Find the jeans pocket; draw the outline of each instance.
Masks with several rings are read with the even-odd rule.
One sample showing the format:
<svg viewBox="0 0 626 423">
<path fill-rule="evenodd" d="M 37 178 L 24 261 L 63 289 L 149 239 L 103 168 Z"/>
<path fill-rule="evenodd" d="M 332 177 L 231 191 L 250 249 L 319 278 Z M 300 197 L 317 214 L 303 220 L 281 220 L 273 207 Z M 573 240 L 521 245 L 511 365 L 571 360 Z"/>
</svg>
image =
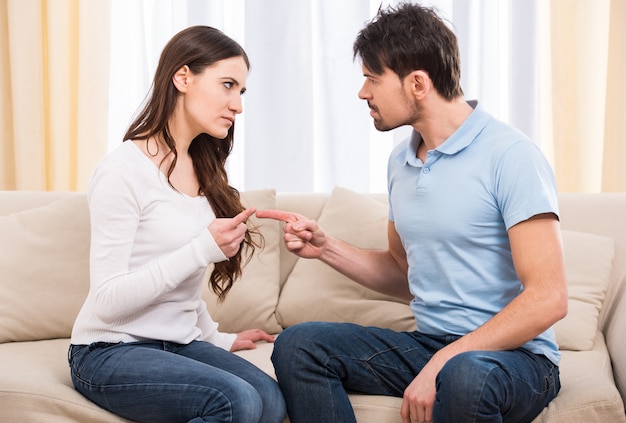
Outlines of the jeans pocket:
<svg viewBox="0 0 626 423">
<path fill-rule="evenodd" d="M 106 348 L 114 345 L 118 345 L 118 343 L 97 342 L 87 345 L 71 345 L 69 351 L 69 360 L 72 376 L 77 379 L 84 380 L 85 374 L 84 376 L 85 371 L 89 364 L 95 360 L 98 361 L 98 352 Z M 95 351 L 95 355 L 91 353 Z M 88 374 L 89 370 L 87 370 Z"/>
<path fill-rule="evenodd" d="M 87 345 L 73 345 L 73 344 L 69 346 L 68 353 L 68 362 L 70 366 L 71 367 L 72 367 L 74 362 L 75 362 L 76 358 Z"/>
</svg>

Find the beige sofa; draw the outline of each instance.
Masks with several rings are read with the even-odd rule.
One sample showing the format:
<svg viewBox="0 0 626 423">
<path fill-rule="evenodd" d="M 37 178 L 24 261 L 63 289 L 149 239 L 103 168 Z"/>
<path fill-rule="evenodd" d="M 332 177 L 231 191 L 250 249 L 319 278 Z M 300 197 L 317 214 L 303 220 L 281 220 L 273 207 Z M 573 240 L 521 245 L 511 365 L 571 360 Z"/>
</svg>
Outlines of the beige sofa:
<svg viewBox="0 0 626 423">
<path fill-rule="evenodd" d="M 85 399 L 72 388 L 66 356 L 71 326 L 88 288 L 89 217 L 84 193 L 16 192 L 3 191 L 0 197 L 0 422 L 125 422 Z M 540 422 L 625 422 L 624 401 L 626 394 L 626 302 L 624 298 L 626 267 L 626 193 L 613 194 L 563 194 L 560 198 L 566 262 L 570 291 L 570 313 L 555 329 L 563 354 L 561 370 L 563 387 L 559 395 L 535 421 Z M 284 250 L 279 222 L 258 221 L 265 238 L 265 249 L 253 258 L 224 304 L 218 306 L 208 289 L 204 294 L 212 314 L 223 330 L 233 332 L 258 326 L 269 332 L 278 333 L 285 327 L 307 320 L 350 321 L 410 330 L 414 325 L 407 304 L 372 292 L 346 279 L 319 262 L 299 259 Z M 386 246 L 386 199 L 384 194 L 362 195 L 340 187 L 327 194 L 276 194 L 271 190 L 243 192 L 244 202 L 259 208 L 279 208 L 294 211 L 317 219 L 328 232 L 366 249 Z M 398 398 L 351 395 L 359 423 L 400 422 Z M 259 344 L 257 349 L 239 353 L 273 376 L 273 369 L 269 359 L 272 344 Z"/>
</svg>

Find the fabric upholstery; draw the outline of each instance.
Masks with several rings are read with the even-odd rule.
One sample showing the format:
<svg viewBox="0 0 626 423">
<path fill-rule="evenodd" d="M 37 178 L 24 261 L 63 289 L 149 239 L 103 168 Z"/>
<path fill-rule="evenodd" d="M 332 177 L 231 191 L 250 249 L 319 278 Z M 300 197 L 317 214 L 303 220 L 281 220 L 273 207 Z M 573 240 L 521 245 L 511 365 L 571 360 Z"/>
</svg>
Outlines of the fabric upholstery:
<svg viewBox="0 0 626 423">
<path fill-rule="evenodd" d="M 402 330 L 414 329 L 414 322 L 409 308 L 399 300 L 376 293 L 360 286 L 319 261 L 299 258 L 282 291 L 277 310 L 279 321 L 286 327 L 308 320 L 349 321 L 367 325 L 376 325 Z M 614 252 L 614 241 L 608 237 L 575 231 L 563 231 L 564 250 L 570 313 L 555 326 L 555 332 L 561 349 L 574 350 L 588 350 L 593 347 L 598 325 L 598 317 L 610 277 Z M 327 232 L 351 244 L 364 248 L 387 248 L 387 207 L 385 203 L 373 199 L 369 196 L 338 187 L 332 191 L 318 219 L 319 224 Z"/>
<path fill-rule="evenodd" d="M 126 422 L 91 403 L 74 390 L 70 382 L 67 355 L 71 325 L 88 289 L 89 218 L 84 194 L 41 192 L 4 192 L 0 193 L 0 233 L 0 374 L 0 421 L 19 421 L 57 423 L 96 422 Z M 563 388 L 557 397 L 532 423 L 567 423 L 576 421 L 626 423 L 623 398 L 616 386 L 626 387 L 624 330 L 626 319 L 626 228 L 623 217 L 626 213 L 626 194 L 568 194 L 559 196 L 569 288 L 570 314 L 555 328 L 562 345 L 561 373 Z M 306 318 L 371 322 L 395 327 L 412 326 L 412 318 L 406 304 L 368 290 L 338 276 L 321 263 L 309 268 L 316 261 L 298 259 L 284 250 L 280 223 L 263 220 L 261 231 L 275 232 L 266 237 L 266 249 L 244 268 L 244 278 L 236 283 L 226 302 L 211 311 L 218 321 L 264 328 L 280 328 L 277 317 L 286 322 L 303 320 L 298 315 L 305 313 Z M 274 191 L 242 192 L 243 201 L 257 208 L 278 208 L 297 212 L 319 220 L 327 231 L 367 248 L 384 248 L 386 244 L 386 195 L 359 194 L 338 187 L 332 194 L 282 193 L 274 197 Z M 350 393 L 358 423 L 400 423 L 399 410 L 401 398 L 366 396 Z M 259 343 L 256 349 L 236 352 L 273 376 L 274 372 L 270 359 L 273 344 Z M 276 251 L 281 253 L 279 282 L 274 283 L 268 269 Z M 612 268 L 608 287 L 603 287 L 607 265 Z M 274 317 L 271 308 L 276 306 L 282 314 Z M 616 242 L 613 252 L 609 238 Z"/>
<path fill-rule="evenodd" d="M 568 283 L 568 315 L 554 326 L 560 350 L 577 350 L 582 351 L 592 349 L 598 329 L 598 321 L 601 307 L 603 303 L 610 277 L 614 253 L 614 241 L 610 238 L 593 234 L 562 230 L 566 272 Z"/>
<path fill-rule="evenodd" d="M 11 341 L 25 341 L 69 337 L 75 318 L 88 292 L 89 278 L 89 216 L 85 196 L 77 194 L 53 202 L 47 205 L 0 217 L 0 276 L 0 343 Z"/>
</svg>

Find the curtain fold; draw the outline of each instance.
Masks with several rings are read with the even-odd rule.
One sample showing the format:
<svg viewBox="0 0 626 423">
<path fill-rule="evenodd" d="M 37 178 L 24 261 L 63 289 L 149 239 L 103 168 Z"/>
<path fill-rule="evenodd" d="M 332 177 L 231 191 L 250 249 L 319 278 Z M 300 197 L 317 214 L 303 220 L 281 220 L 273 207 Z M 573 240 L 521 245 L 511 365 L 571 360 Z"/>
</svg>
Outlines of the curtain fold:
<svg viewBox="0 0 626 423">
<path fill-rule="evenodd" d="M 245 46 L 252 62 L 243 114 L 238 120 L 235 147 L 228 164 L 232 184 L 242 190 L 271 187 L 281 191 L 327 191 L 337 184 L 360 191 L 384 191 L 387 154 L 409 132 L 407 127 L 383 134 L 374 130 L 365 104 L 356 97 L 362 81 L 359 62 L 353 63 L 351 48 L 356 34 L 382 3 L 378 0 L 301 0 L 160 0 L 158 4 L 150 0 L 1 0 L 0 5 L 0 185 L 0 189 L 85 190 L 94 165 L 118 143 L 149 88 L 158 56 L 165 42 L 180 29 L 198 23 L 220 28 Z M 438 7 L 450 21 L 459 38 L 462 60 L 462 84 L 468 98 L 477 98 L 493 114 L 526 132 L 542 149 L 554 167 L 560 191 L 575 192 L 626 191 L 626 65 L 626 0 L 510 0 L 495 2 L 456 0 L 426 0 L 422 3 Z"/>
<path fill-rule="evenodd" d="M 0 31 L 0 54 L 3 59 L 0 83 L 2 88 L 2 105 L 0 109 L 3 135 L 1 159 L 0 189 L 46 190 L 69 191 L 85 189 L 88 176 L 96 162 L 107 149 L 106 114 L 108 67 L 108 42 L 109 24 L 108 1 L 88 2 L 76 0 L 7 0 L 0 5 L 2 18 L 6 23 Z"/>
<path fill-rule="evenodd" d="M 560 191 L 583 192 L 626 191 L 626 170 L 622 164 L 625 157 L 626 133 L 624 126 L 626 95 L 625 83 L 626 17 L 623 0 L 599 0 L 592 2 L 581 0 L 553 0 L 551 4 L 551 73 L 553 117 L 552 127 L 553 135 L 555 171 Z"/>
<path fill-rule="evenodd" d="M 612 0 L 610 8 L 608 58 L 607 88 L 606 109 L 607 111 L 604 132 L 605 147 L 603 161 L 602 191 L 626 191 L 626 60 L 626 0 Z"/>
</svg>

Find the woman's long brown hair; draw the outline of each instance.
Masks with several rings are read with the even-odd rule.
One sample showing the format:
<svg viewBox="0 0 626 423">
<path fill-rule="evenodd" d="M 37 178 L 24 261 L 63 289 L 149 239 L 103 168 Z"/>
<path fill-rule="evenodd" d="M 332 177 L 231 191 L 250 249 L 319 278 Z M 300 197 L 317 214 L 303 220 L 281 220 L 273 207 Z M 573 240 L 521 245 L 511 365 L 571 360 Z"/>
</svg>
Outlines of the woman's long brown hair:
<svg viewBox="0 0 626 423">
<path fill-rule="evenodd" d="M 169 120 L 175 109 L 177 98 L 179 93 L 171 80 L 178 70 L 186 64 L 194 75 L 201 73 L 206 67 L 214 65 L 218 61 L 234 57 L 242 57 L 249 69 L 249 59 L 240 45 L 217 29 L 206 26 L 194 26 L 181 31 L 172 38 L 162 51 L 150 93 L 142 108 L 124 136 L 124 140 L 148 140 L 155 136 L 163 140 L 174 156 L 167 172 L 168 181 L 177 161 L 178 154 L 175 141 L 172 137 L 169 128 Z M 238 190 L 229 185 L 225 164 L 233 146 L 234 136 L 234 123 L 225 139 L 218 139 L 205 133 L 198 135 L 191 143 L 188 151 L 192 159 L 195 172 L 199 182 L 199 195 L 204 195 L 218 218 L 233 217 L 244 210 Z M 218 296 L 218 301 L 223 301 L 230 290 L 235 280 L 241 276 L 244 249 L 252 255 L 259 244 L 253 240 L 252 234 L 260 235 L 255 228 L 249 228 L 239 251 L 228 260 L 215 264 L 209 279 L 210 287 Z"/>
</svg>

